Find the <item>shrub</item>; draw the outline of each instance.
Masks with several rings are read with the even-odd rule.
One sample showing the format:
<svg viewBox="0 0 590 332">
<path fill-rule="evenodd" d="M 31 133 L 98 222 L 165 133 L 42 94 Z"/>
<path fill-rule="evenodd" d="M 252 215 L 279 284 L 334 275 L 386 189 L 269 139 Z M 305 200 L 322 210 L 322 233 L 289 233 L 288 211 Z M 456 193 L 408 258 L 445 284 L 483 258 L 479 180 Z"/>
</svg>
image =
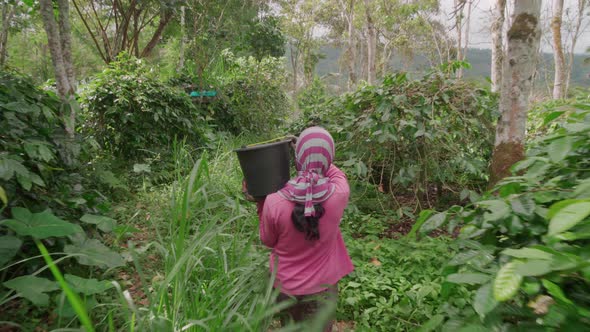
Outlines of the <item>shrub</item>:
<svg viewBox="0 0 590 332">
<path fill-rule="evenodd" d="M 285 123 L 289 108 L 289 101 L 282 88 L 285 80 L 286 74 L 282 60 L 278 58 L 268 57 L 258 60 L 253 57 L 235 57 L 232 52 L 225 50 L 223 54 L 224 68 L 217 78 L 221 95 L 220 99 L 209 108 L 214 112 L 211 116 L 219 128 L 237 134 L 243 132 L 252 132 L 262 136 L 267 136 Z"/>
<path fill-rule="evenodd" d="M 411 80 L 404 73 L 385 77 L 380 86 L 361 86 L 355 91 L 333 99 L 319 97 L 317 106 L 306 105 L 303 126 L 316 125 L 325 126 L 341 144 L 337 150 L 339 159 L 344 161 L 343 165 L 358 177 L 365 178 L 378 185 L 384 192 L 416 192 L 421 200 L 431 203 L 429 193 L 435 189 L 440 193 L 444 186 L 478 186 L 486 182 L 488 161 L 491 155 L 494 134 L 493 125 L 497 103 L 496 97 L 487 90 L 475 88 L 470 84 L 454 78 L 448 68 L 431 72 L 418 80 Z"/>
<path fill-rule="evenodd" d="M 523 330 L 564 330 L 583 329 L 590 324 L 590 269 L 588 263 L 590 248 L 590 106 L 587 101 L 567 110 L 554 109 L 544 115 L 543 124 L 553 128 L 533 141 L 527 151 L 527 158 L 514 166 L 514 176 L 505 179 L 480 198 L 473 197 L 473 203 L 466 207 L 455 206 L 446 212 L 438 213 L 427 219 L 421 229 L 428 231 L 448 222 L 449 228 L 462 224 L 460 244 L 464 250 L 449 262 L 447 281 L 451 283 L 476 285 L 477 291 L 469 308 L 450 318 L 446 324 L 455 330 L 462 326 L 490 329 L 498 327 Z"/>
<path fill-rule="evenodd" d="M 142 61 L 123 54 L 105 70 L 94 78 L 84 89 L 81 98 L 86 118 L 84 129 L 87 135 L 93 136 L 101 146 L 118 156 L 133 159 L 147 155 L 150 150 L 166 151 L 175 138 L 185 139 L 188 144 L 197 145 L 204 143 L 205 121 L 200 111 L 193 105 L 189 96 L 179 89 L 169 86 L 158 80 L 157 76 Z"/>
<path fill-rule="evenodd" d="M 63 160 L 68 155 L 65 150 L 65 144 L 75 144 L 67 140 L 62 120 L 57 111 L 61 106 L 61 102 L 57 97 L 34 86 L 30 79 L 15 73 L 0 72 L 0 106 L 2 110 L 0 114 L 0 144 L 2 148 L 0 155 L 0 177 L 3 181 L 0 193 L 5 195 L 3 199 L 9 198 L 11 205 L 28 205 L 32 203 L 46 205 L 64 189 L 63 177 L 70 165 Z M 46 192 L 51 192 L 53 197 L 49 197 Z"/>
<path fill-rule="evenodd" d="M 38 307 L 48 307 L 57 308 L 56 313 L 63 318 L 73 318 L 72 308 L 66 305 L 58 292 L 59 286 L 55 281 L 49 279 L 45 264 L 39 256 L 39 250 L 50 250 L 56 261 L 60 261 L 60 268 L 77 260 L 80 265 L 102 268 L 124 266 L 123 257 L 109 249 L 97 239 L 89 239 L 79 224 L 90 224 L 88 228 L 93 234 L 117 231 L 116 220 L 94 214 L 107 209 L 103 196 L 91 184 L 94 179 L 80 174 L 79 164 L 72 162 L 72 151 L 81 148 L 80 142 L 67 138 L 57 111 L 63 106 L 57 97 L 34 86 L 29 78 L 12 73 L 0 72 L 0 144 L 2 148 L 0 160 L 0 243 L 2 248 L 0 258 L 0 290 L 3 294 L 0 304 L 8 314 L 31 315 L 30 311 L 21 309 L 13 310 L 6 304 L 18 298 L 22 298 Z M 93 296 L 113 286 L 103 282 L 97 290 L 88 290 L 99 283 L 96 279 L 85 279 L 66 273 L 65 278 L 72 286 L 74 292 L 86 295 L 87 304 L 96 303 Z M 74 256 L 65 261 L 64 253 Z M 78 220 L 81 223 L 73 223 L 63 219 Z M 31 317 L 14 319 L 21 322 Z M 82 269 L 76 265 L 76 273 Z"/>
</svg>

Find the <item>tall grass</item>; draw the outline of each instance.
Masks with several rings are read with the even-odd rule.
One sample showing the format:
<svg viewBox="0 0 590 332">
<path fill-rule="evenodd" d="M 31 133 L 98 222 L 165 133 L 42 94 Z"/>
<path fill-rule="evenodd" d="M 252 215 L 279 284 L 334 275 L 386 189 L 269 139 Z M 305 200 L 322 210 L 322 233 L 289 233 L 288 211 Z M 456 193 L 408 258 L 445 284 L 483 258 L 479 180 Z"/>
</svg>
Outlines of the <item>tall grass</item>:
<svg viewBox="0 0 590 332">
<path fill-rule="evenodd" d="M 245 208 L 238 193 L 241 178 L 234 154 L 225 143 L 209 154 L 205 153 L 195 162 L 191 171 L 183 177 L 180 170 L 176 171 L 177 181 L 173 186 L 167 218 L 168 226 L 163 234 L 156 234 L 163 262 L 163 280 L 152 285 L 153 290 L 146 289 L 150 304 L 145 308 L 137 308 L 128 295 L 126 299 L 128 314 L 126 329 L 132 331 L 261 331 L 267 330 L 275 313 L 287 304 L 280 306 L 275 305 L 276 294 L 272 286 L 272 276 L 268 275 L 266 254 L 257 244 L 257 222 L 253 209 Z M 186 158 L 192 158 L 182 146 L 175 146 L 175 165 L 186 165 Z M 136 270 L 143 276 L 141 265 L 136 263 Z"/>
</svg>

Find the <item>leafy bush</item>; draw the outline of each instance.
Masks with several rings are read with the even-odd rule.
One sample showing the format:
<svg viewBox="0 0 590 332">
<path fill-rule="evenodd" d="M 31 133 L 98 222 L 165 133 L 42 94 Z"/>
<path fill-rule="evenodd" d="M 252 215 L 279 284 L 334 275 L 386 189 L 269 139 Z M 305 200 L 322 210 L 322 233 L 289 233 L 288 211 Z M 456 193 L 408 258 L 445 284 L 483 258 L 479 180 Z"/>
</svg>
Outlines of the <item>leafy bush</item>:
<svg viewBox="0 0 590 332">
<path fill-rule="evenodd" d="M 86 119 L 84 129 L 87 134 L 94 137 L 101 146 L 119 156 L 132 159 L 148 155 L 149 150 L 166 151 L 175 138 L 182 139 L 195 146 L 204 143 L 205 121 L 200 111 L 195 107 L 186 93 L 176 88 L 169 86 L 158 80 L 156 73 L 152 72 L 142 61 L 122 54 L 116 62 L 111 63 L 108 68 L 98 75 L 85 87 L 81 97 Z"/>
<path fill-rule="evenodd" d="M 211 116 L 219 128 L 237 134 L 244 132 L 251 132 L 263 136 L 267 136 L 285 123 L 289 109 L 289 101 L 282 88 L 285 81 L 286 74 L 283 62 L 280 58 L 266 57 L 258 60 L 253 57 L 235 57 L 232 52 L 225 50 L 223 54 L 224 69 L 217 76 L 221 97 L 209 109 L 213 112 Z"/>
<path fill-rule="evenodd" d="M 441 193 L 443 185 L 450 186 L 466 185 L 475 186 L 483 184 L 488 176 L 486 171 L 491 152 L 494 132 L 492 124 L 495 118 L 496 97 L 487 90 L 474 88 L 463 81 L 455 79 L 448 67 L 441 71 L 433 71 L 418 80 L 410 80 L 404 73 L 386 77 L 380 86 L 362 86 L 356 91 L 335 99 L 320 99 L 318 108 L 307 106 L 306 118 L 302 122 L 304 126 L 323 125 L 342 143 L 337 150 L 339 157 L 354 175 L 365 178 L 378 185 L 386 192 L 399 192 L 408 191 L 419 194 L 419 199 L 430 203 L 429 192 L 433 186 Z"/>
<path fill-rule="evenodd" d="M 505 179 L 480 198 L 474 198 L 472 204 L 466 207 L 454 206 L 446 212 L 435 214 L 426 220 L 422 228 L 427 231 L 448 222 L 449 229 L 463 223 L 459 243 L 464 250 L 450 261 L 447 279 L 450 283 L 475 285 L 479 287 L 472 301 L 472 307 L 462 311 L 461 315 L 450 317 L 446 325 L 455 330 L 460 326 L 483 327 L 488 329 L 513 328 L 527 331 L 553 329 L 566 330 L 583 329 L 590 324 L 590 269 L 588 262 L 590 245 L 590 103 L 575 104 L 573 110 L 555 109 L 545 113 L 544 124 L 553 128 L 544 135 L 537 137 L 527 151 L 527 158 L 514 166 L 514 176 Z"/>
<path fill-rule="evenodd" d="M 449 239 L 439 238 L 429 239 L 419 242 L 403 239 L 398 240 L 386 239 L 376 242 L 365 239 L 346 240 L 347 246 L 355 266 L 355 271 L 339 283 L 340 290 L 339 319 L 356 322 L 356 329 L 362 331 L 415 331 L 418 326 L 432 318 L 440 319 L 439 309 L 447 300 L 443 285 L 444 277 L 441 268 L 448 259 L 454 255 L 457 250 L 451 244 Z M 459 298 L 452 301 L 456 308 L 467 305 L 465 300 Z M 469 292 L 463 287 L 461 292 L 465 297 L 469 296 Z"/>
<path fill-rule="evenodd" d="M 42 190 L 47 187 L 47 182 L 52 180 L 52 173 L 66 167 L 59 155 L 59 143 L 63 143 L 65 135 L 61 120 L 56 111 L 60 106 L 59 99 L 47 93 L 36 88 L 28 78 L 11 73 L 0 72 L 0 107 L 2 111 L 0 115 L 0 144 L 3 148 L 0 154 L 0 177 L 3 181 L 3 189 L 14 204 L 22 204 L 26 196 L 33 196 L 40 200 L 44 199 Z"/>
<path fill-rule="evenodd" d="M 67 138 L 57 111 L 61 106 L 59 99 L 53 95 L 35 87 L 28 78 L 12 73 L 0 72 L 0 140 L 3 150 L 0 154 L 0 177 L 3 181 L 0 187 L 0 236 L 1 252 L 0 256 L 1 286 L 0 306 L 4 307 L 9 302 L 21 297 L 39 307 L 47 308 L 51 303 L 60 317 L 73 318 L 73 310 L 60 300 L 59 285 L 44 272 L 47 268 L 38 256 L 40 250 L 50 248 L 53 258 L 62 265 L 66 264 L 74 270 L 80 272 L 80 265 L 108 268 L 123 266 L 124 262 L 120 255 L 112 251 L 97 239 L 88 238 L 80 225 L 88 225 L 89 233 L 99 234 L 120 231 L 113 219 L 93 214 L 108 209 L 104 196 L 86 184 L 95 178 L 81 176 L 78 164 L 66 158 L 72 157 L 71 149 L 79 148 L 79 142 Z M 95 279 L 85 279 L 70 273 L 64 277 L 75 292 L 86 295 L 87 300 L 96 303 L 93 296 L 111 287 Z M 80 224 L 69 222 L 63 219 L 79 220 Z M 76 260 L 79 264 L 72 264 Z"/>
</svg>

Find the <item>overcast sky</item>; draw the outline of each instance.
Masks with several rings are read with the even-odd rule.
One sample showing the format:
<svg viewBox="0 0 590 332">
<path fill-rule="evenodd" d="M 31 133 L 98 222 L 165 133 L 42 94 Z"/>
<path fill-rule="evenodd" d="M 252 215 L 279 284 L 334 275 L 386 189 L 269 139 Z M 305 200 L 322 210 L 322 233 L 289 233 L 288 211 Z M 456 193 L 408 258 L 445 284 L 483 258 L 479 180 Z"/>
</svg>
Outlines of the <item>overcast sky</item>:
<svg viewBox="0 0 590 332">
<path fill-rule="evenodd" d="M 494 0 L 473 0 L 472 17 L 470 27 L 470 39 L 469 46 L 477 48 L 491 48 L 491 39 L 489 31 L 492 4 L 496 1 Z M 585 28 L 577 43 L 575 53 L 584 53 L 590 45 L 590 27 L 588 24 L 590 21 L 590 17 L 587 10 L 585 14 L 584 24 Z M 570 17 L 569 21 L 571 21 L 571 16 L 576 16 L 576 4 L 578 0 L 565 0 L 564 9 L 564 25 L 567 18 L 566 13 L 569 13 Z M 544 0 L 543 3 L 542 15 L 543 19 L 542 23 L 545 29 L 549 29 L 549 21 L 548 16 L 551 12 L 551 1 Z M 454 0 L 440 0 L 442 11 L 448 15 L 452 12 Z M 549 43 L 551 35 L 547 33 L 542 39 L 542 50 L 548 52 L 553 52 Z M 564 28 L 563 34 L 565 39 L 566 32 Z M 569 44 L 569 39 L 565 42 Z"/>
</svg>

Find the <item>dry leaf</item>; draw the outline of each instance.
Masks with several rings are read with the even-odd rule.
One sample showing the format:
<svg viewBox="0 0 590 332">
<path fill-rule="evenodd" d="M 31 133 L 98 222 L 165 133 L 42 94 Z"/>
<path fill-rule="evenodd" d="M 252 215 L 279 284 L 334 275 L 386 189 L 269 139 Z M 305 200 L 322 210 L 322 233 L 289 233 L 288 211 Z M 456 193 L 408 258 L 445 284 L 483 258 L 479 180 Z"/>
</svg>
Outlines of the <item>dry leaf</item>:
<svg viewBox="0 0 590 332">
<path fill-rule="evenodd" d="M 548 313 L 549 309 L 550 306 L 555 303 L 554 299 L 552 297 L 545 295 L 539 295 L 536 299 L 531 301 L 528 303 L 528 307 L 534 309 L 535 314 L 540 315 L 544 315 Z"/>
<path fill-rule="evenodd" d="M 377 258 L 373 257 L 370 262 L 372 264 L 375 266 L 381 266 L 382 264 Z"/>
</svg>

